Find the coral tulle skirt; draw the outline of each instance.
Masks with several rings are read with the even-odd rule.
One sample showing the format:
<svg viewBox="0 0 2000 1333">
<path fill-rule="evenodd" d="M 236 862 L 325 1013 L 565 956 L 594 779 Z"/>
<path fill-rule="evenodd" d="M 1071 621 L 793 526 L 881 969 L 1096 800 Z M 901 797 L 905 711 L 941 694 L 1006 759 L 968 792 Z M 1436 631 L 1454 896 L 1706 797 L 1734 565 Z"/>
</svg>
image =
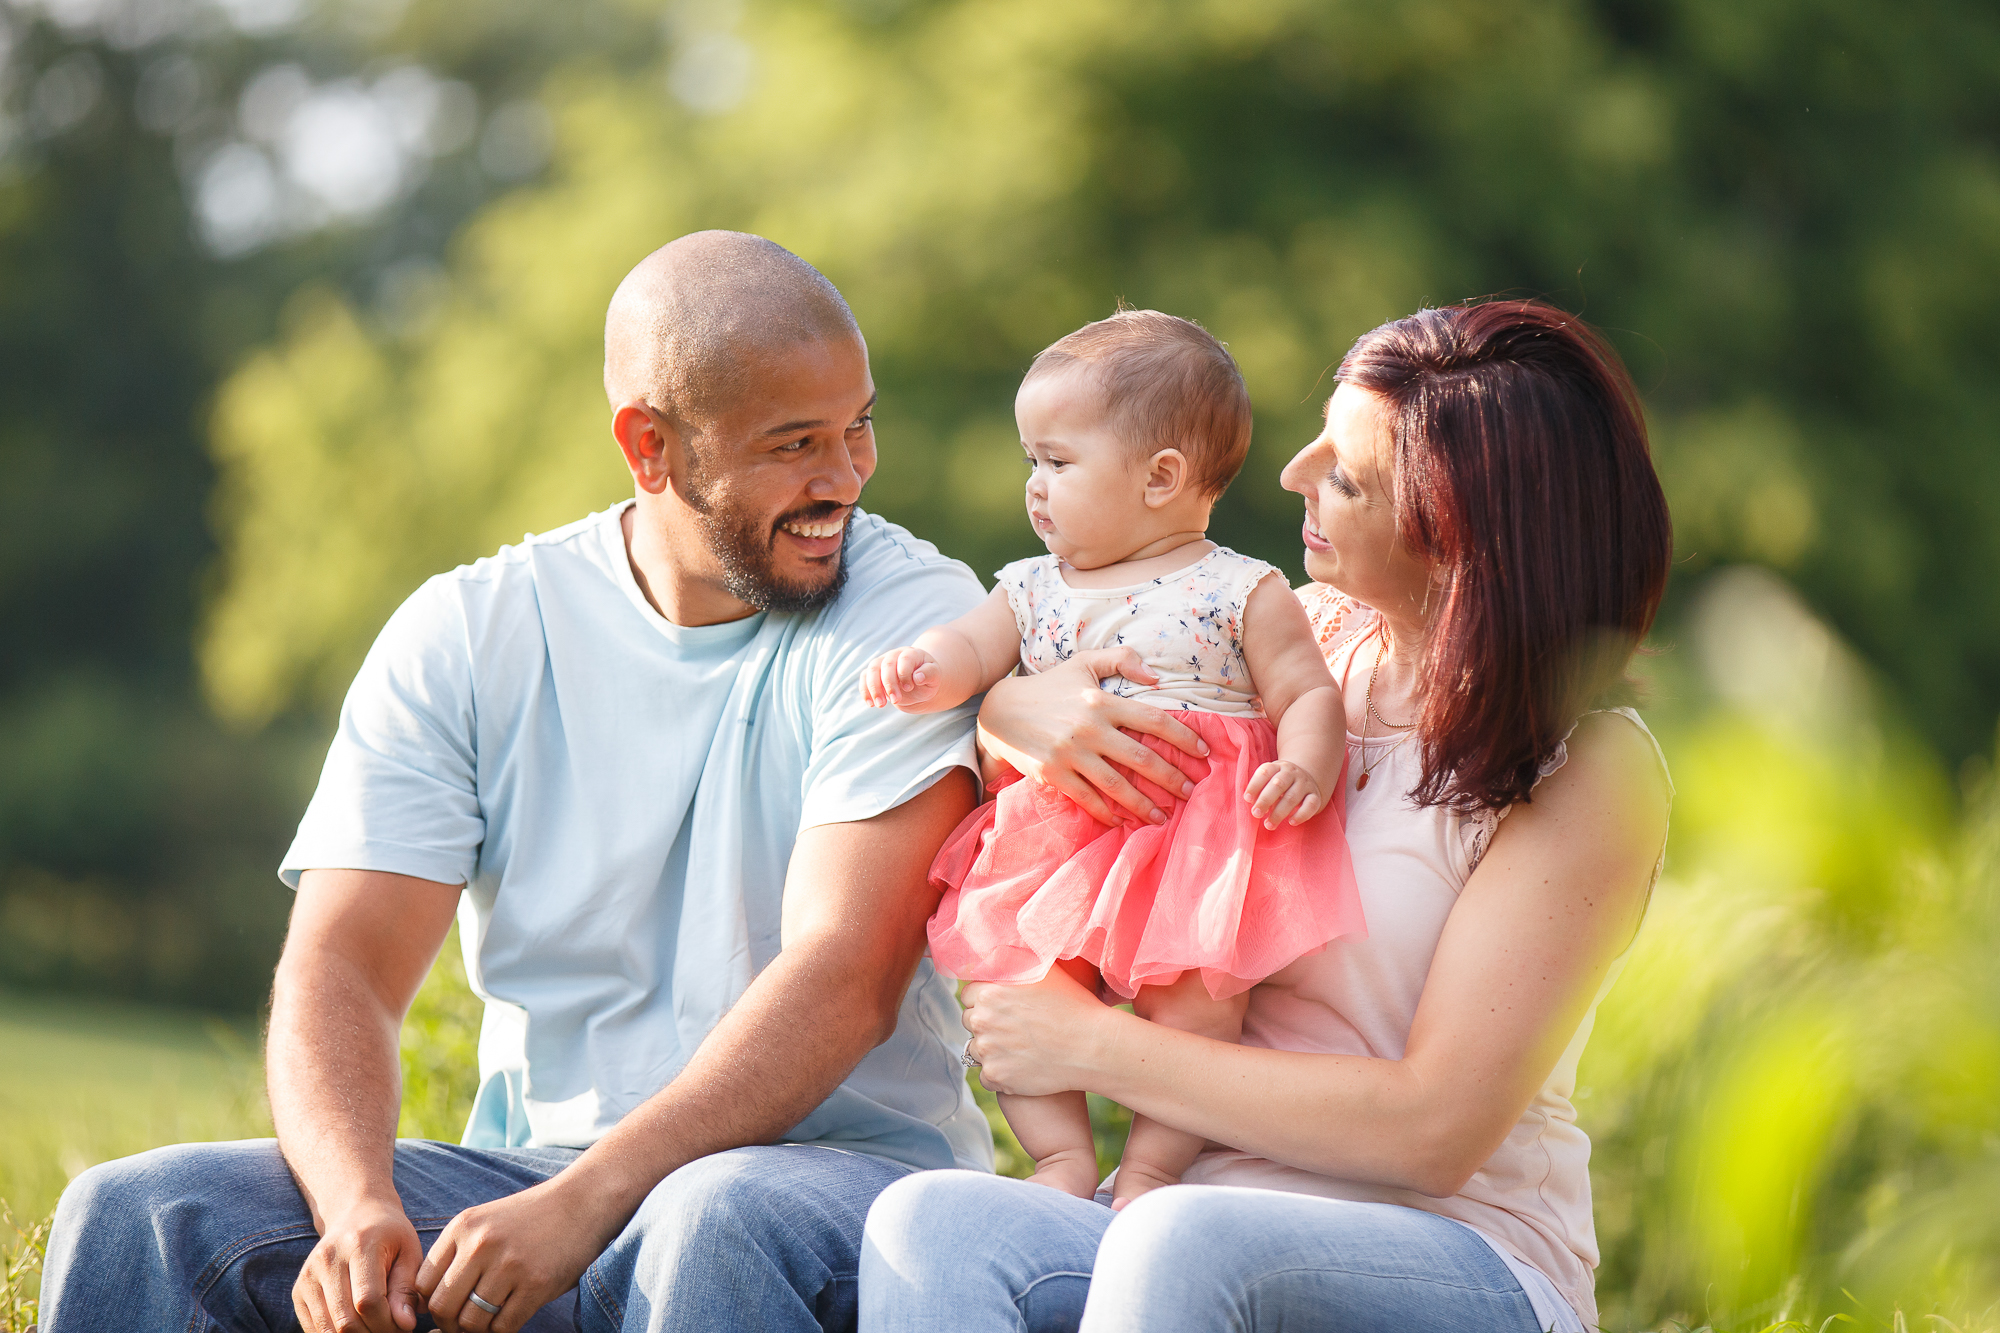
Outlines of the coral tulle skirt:
<svg viewBox="0 0 2000 1333">
<path fill-rule="evenodd" d="M 1129 999 L 1143 985 L 1169 984 L 1193 968 L 1216 999 L 1235 995 L 1336 938 L 1366 933 L 1338 802 L 1301 825 L 1265 830 L 1241 796 L 1257 767 L 1277 757 L 1275 728 L 1265 719 L 1200 712 L 1174 714 L 1210 745 L 1207 758 L 1191 756 L 1146 734 L 1136 738 L 1180 767 L 1196 785 L 1184 800 L 1134 779 L 1168 816 L 1165 824 L 1106 827 L 1056 789 L 1008 775 L 995 798 L 969 815 L 940 849 L 929 874 L 944 896 L 929 924 L 930 953 L 940 972 L 959 979 L 1019 983 L 1039 981 L 1058 959 L 1081 958 L 1096 966 L 1109 989 Z"/>
</svg>

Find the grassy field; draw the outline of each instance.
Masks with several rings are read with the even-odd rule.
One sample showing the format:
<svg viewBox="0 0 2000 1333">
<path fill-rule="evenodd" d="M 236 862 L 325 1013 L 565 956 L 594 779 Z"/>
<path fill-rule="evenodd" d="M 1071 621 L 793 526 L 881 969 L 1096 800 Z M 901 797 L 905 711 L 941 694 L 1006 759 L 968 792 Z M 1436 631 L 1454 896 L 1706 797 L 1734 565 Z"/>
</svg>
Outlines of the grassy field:
<svg viewBox="0 0 2000 1333">
<path fill-rule="evenodd" d="M 0 1066 L 9 1072 L 0 1089 L 0 1193 L 19 1218 L 39 1218 L 50 1211 L 67 1180 L 88 1166 L 167 1143 L 269 1134 L 253 1029 L 205 1015 L 65 999 L 0 994 Z"/>
<path fill-rule="evenodd" d="M 0 1089 L 0 1279 L 0 1333 L 28 1328 L 39 1280 L 36 1233 L 69 1179 L 91 1165 L 168 1143 L 253 1136 L 270 1133 L 251 1027 L 195 1013 L 0 993 L 0 1066 L 9 1072 Z"/>
</svg>

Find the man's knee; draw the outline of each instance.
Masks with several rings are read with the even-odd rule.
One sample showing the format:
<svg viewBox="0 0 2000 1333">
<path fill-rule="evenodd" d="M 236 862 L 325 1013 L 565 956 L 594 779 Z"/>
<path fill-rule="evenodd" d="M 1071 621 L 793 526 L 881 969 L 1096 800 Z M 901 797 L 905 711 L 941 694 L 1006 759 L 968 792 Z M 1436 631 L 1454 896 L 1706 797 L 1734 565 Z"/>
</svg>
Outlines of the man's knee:
<svg viewBox="0 0 2000 1333">
<path fill-rule="evenodd" d="M 752 1154 L 739 1149 L 700 1158 L 677 1169 L 652 1190 L 634 1218 L 650 1232 L 701 1234 L 713 1230 L 740 1237 L 745 1231 L 760 1230 L 781 1209 L 787 1192 L 784 1181 L 761 1167 Z"/>
<path fill-rule="evenodd" d="M 245 1253 L 247 1237 L 268 1249 L 313 1236 L 310 1217 L 273 1141 L 171 1146 L 90 1168 L 73 1179 L 60 1201 L 48 1247 L 42 1290 L 44 1325 L 56 1329 L 102 1328 L 111 1306 L 184 1317 L 186 1304 Z M 116 1276 L 117 1290 L 106 1289 L 106 1276 Z"/>
<path fill-rule="evenodd" d="M 880 1185 L 859 1189 L 857 1173 L 871 1177 L 884 1169 L 879 1165 L 857 1166 L 851 1154 L 835 1155 L 820 1147 L 779 1146 L 736 1149 L 699 1159 L 676 1170 L 652 1190 L 626 1228 L 584 1276 L 580 1321 L 586 1329 L 633 1327 L 721 1327 L 764 1328 L 841 1327 L 851 1325 L 853 1276 L 866 1202 Z M 726 1306 L 733 1312 L 726 1326 L 709 1317 Z"/>
<path fill-rule="evenodd" d="M 739 1148 L 694 1160 L 669 1175 L 650 1193 L 634 1219 L 649 1230 L 694 1228 L 740 1235 L 760 1235 L 779 1222 L 800 1232 L 853 1231 L 857 1237 L 870 1201 L 904 1169 L 874 1158 L 815 1145 L 782 1144 Z"/>
<path fill-rule="evenodd" d="M 204 1214 L 220 1208 L 236 1215 L 248 1208 L 260 1213 L 267 1224 L 273 1211 L 308 1220 L 300 1197 L 273 1140 L 228 1143 L 175 1145 L 100 1164 L 80 1173 L 64 1191 L 58 1207 L 55 1230 L 59 1234 L 76 1227 L 88 1227 L 94 1236 L 123 1225 L 157 1232 L 160 1213 Z"/>
</svg>

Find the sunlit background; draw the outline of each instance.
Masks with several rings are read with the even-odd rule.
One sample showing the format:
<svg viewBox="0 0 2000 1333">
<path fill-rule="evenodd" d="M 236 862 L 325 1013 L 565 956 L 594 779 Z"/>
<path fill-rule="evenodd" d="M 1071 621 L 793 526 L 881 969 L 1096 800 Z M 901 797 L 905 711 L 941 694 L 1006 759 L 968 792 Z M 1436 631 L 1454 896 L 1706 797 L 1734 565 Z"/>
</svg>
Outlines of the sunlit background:
<svg viewBox="0 0 2000 1333">
<path fill-rule="evenodd" d="M 272 872 L 310 789 L 340 695 L 378 625 L 423 577 L 628 494 L 598 384 L 602 310 L 615 281 L 645 251 L 696 227 L 753 229 L 807 256 L 847 293 L 872 347 L 884 464 L 864 500 L 985 573 L 1037 548 L 1020 514 L 1012 385 L 1038 348 L 1124 299 L 1202 319 L 1241 359 L 1259 414 L 1252 460 L 1218 515 L 1217 537 L 1300 575 L 1296 501 L 1275 486 L 1356 334 L 1422 305 L 1495 292 L 1544 296 L 1609 329 L 1643 388 L 1678 531 L 1675 581 L 1644 674 L 1679 788 L 1667 878 L 1583 1067 L 1609 1330 L 1803 1324 L 2000 1329 L 2000 816 L 1991 779 L 2000 667 L 2000 10 L 1954 0 L 1179 0 L 0 0 L 0 1195 L 29 1229 L 87 1164 L 170 1140 L 264 1132 L 255 1035 L 289 900 Z M 474 1073 L 469 1008 L 449 949 L 406 1039 L 409 1131 L 456 1138 Z M 26 1327 L 33 1257 L 0 1227 L 0 1330 Z"/>
</svg>

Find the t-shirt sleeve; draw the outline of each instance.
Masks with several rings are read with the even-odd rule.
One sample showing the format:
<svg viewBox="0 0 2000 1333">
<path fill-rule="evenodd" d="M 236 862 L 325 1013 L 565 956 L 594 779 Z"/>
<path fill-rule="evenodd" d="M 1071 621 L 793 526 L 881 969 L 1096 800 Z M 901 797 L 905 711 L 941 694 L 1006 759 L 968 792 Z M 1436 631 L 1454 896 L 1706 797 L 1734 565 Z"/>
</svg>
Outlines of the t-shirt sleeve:
<svg viewBox="0 0 2000 1333">
<path fill-rule="evenodd" d="M 825 649 L 813 682 L 809 722 L 811 738 L 803 784 L 802 828 L 864 820 L 905 803 L 955 766 L 979 772 L 973 732 L 979 699 L 940 713 L 912 715 L 890 706 L 874 710 L 863 701 L 858 682 L 863 666 L 883 651 L 912 643 L 923 630 L 946 623 L 970 611 L 986 594 L 964 566 L 942 561 L 912 562 L 906 571 L 882 580 L 846 605 L 837 621 L 826 627 Z"/>
<path fill-rule="evenodd" d="M 279 871 L 281 879 L 295 889 L 303 870 L 341 868 L 393 872 L 449 884 L 470 881 L 486 831 L 476 789 L 475 713 L 464 613 L 448 578 L 437 578 L 424 585 L 390 619 L 374 643 L 346 697 L 317 789 Z"/>
</svg>

